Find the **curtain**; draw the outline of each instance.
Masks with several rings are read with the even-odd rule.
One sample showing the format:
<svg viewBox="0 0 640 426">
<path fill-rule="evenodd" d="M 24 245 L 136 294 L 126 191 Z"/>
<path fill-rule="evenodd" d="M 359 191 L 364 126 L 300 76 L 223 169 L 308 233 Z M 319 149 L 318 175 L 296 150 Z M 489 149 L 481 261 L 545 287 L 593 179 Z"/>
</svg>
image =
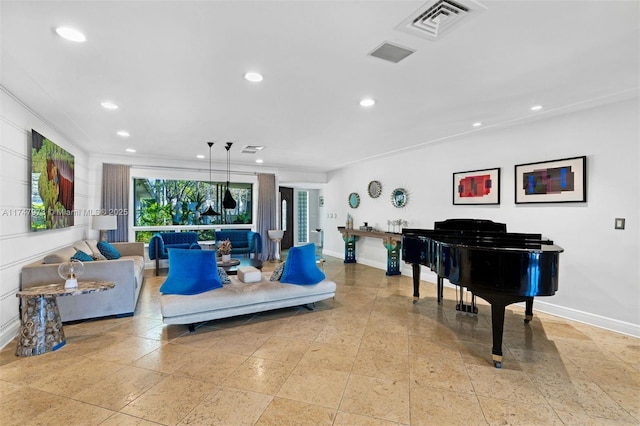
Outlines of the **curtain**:
<svg viewBox="0 0 640 426">
<path fill-rule="evenodd" d="M 267 260 L 270 256 L 270 241 L 268 237 L 268 230 L 279 229 L 277 222 L 277 201 L 276 180 L 274 174 L 262 174 L 258 173 L 258 188 L 257 225 L 257 230 L 262 238 L 262 249 L 261 260 Z"/>
<path fill-rule="evenodd" d="M 118 242 L 125 242 L 129 241 L 128 230 L 128 216 L 130 212 L 129 203 L 130 177 L 130 166 L 126 165 L 112 164 L 103 164 L 101 204 L 101 208 L 108 214 L 114 214 L 117 218 L 117 229 L 108 231 L 108 237 L 109 241 Z"/>
</svg>

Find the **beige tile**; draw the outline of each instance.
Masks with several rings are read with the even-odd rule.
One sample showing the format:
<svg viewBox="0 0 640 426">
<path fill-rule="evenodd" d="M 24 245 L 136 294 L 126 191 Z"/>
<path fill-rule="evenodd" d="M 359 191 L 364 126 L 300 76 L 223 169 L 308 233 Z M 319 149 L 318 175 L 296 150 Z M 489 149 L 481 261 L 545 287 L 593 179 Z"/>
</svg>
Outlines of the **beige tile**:
<svg viewBox="0 0 640 426">
<path fill-rule="evenodd" d="M 311 344 L 309 341 L 303 341 L 280 336 L 272 336 L 254 352 L 252 356 L 268 359 L 277 360 L 286 363 L 297 364 L 298 362 L 307 351 Z"/>
<path fill-rule="evenodd" d="M 72 398 L 112 410 L 117 411 L 137 398 L 146 391 L 160 382 L 167 376 L 161 373 L 140 368 L 126 366 L 121 369 L 111 374 L 105 378 L 77 392 Z"/>
<path fill-rule="evenodd" d="M 280 397 L 321 406 L 333 409 L 337 409 L 343 394 L 349 375 L 348 373 L 317 368 L 309 368 L 301 367 L 293 371 L 289 376 L 276 396 Z"/>
<path fill-rule="evenodd" d="M 454 358 L 442 357 L 410 357 L 411 375 L 411 382 L 416 385 L 465 393 L 474 393 L 474 388 L 464 364 Z"/>
<path fill-rule="evenodd" d="M 99 425 L 101 426 L 157 426 L 157 423 L 121 413 L 118 412 L 113 414 L 106 420 Z"/>
<path fill-rule="evenodd" d="M 569 357 L 574 364 L 592 381 L 602 386 L 616 386 L 634 388 L 640 392 L 640 376 L 634 368 L 623 362 L 612 360 L 575 357 Z"/>
<path fill-rule="evenodd" d="M 556 411 L 561 410 L 565 411 L 565 416 L 560 418 L 575 416 L 578 413 L 583 413 L 594 418 L 602 418 L 617 421 L 629 422 L 634 420 L 632 416 L 628 413 L 613 399 L 609 395 L 593 382 L 577 380 L 573 379 L 570 385 L 558 386 L 538 386 L 538 387 L 546 399 Z"/>
<path fill-rule="evenodd" d="M 132 362 L 131 365 L 138 367 L 165 373 L 172 373 L 185 365 L 191 363 L 193 359 L 198 359 L 203 352 L 203 350 L 199 348 L 191 346 L 175 344 L 166 344 L 153 351 Z"/>
<path fill-rule="evenodd" d="M 639 422 L 636 420 L 632 421 L 614 420 L 592 415 L 579 410 L 574 411 L 569 409 L 555 409 L 556 413 L 566 425 L 595 426 L 638 426 Z"/>
<path fill-rule="evenodd" d="M 389 349 L 370 349 L 364 346 L 358 353 L 354 362 L 352 372 L 360 375 L 388 379 L 393 379 L 401 381 L 409 381 L 409 356 L 402 352 Z"/>
<path fill-rule="evenodd" d="M 111 416 L 115 412 L 97 406 L 66 398 L 54 404 L 48 409 L 35 416 L 29 420 L 24 422 L 23 425 L 34 426 L 38 425 L 47 426 L 52 424 L 79 425 L 97 425 Z"/>
<path fill-rule="evenodd" d="M 376 418 L 363 416 L 360 415 L 342 412 L 338 412 L 335 419 L 333 426 L 351 426 L 355 425 L 360 426 L 391 426 L 398 425 L 398 423 Z"/>
<path fill-rule="evenodd" d="M 147 339 L 133 336 L 129 337 L 122 336 L 119 342 L 104 349 L 91 354 L 90 357 L 95 360 L 105 360 L 124 363 L 130 363 L 157 349 L 163 345 L 164 343 L 151 339 Z"/>
<path fill-rule="evenodd" d="M 516 403 L 516 402 L 480 396 L 478 398 L 484 415 L 489 423 L 493 425 L 501 425 L 505 424 L 514 425 L 538 425 L 542 426 L 551 425 L 565 425 L 562 421 L 556 414 L 554 410 L 547 404 Z"/>
<path fill-rule="evenodd" d="M 197 353 L 189 356 L 189 360 L 176 370 L 174 374 L 188 377 L 193 379 L 206 381 L 211 383 L 218 384 L 223 382 L 228 377 L 244 362 L 249 358 L 247 356 L 212 350 Z"/>
<path fill-rule="evenodd" d="M 7 382 L 0 381 L 1 399 L 2 408 L 0 408 L 0 424 L 5 425 L 19 425 L 26 424 L 30 419 L 34 418 L 54 405 L 62 404 L 66 398 L 55 395 L 51 393 L 42 391 L 25 386 L 12 384 Z"/>
<path fill-rule="evenodd" d="M 380 332 L 376 331 L 368 333 L 365 330 L 365 334 L 362 339 L 361 344 L 361 348 L 365 348 L 371 350 L 390 350 L 397 353 L 408 355 L 408 335 L 405 333 L 400 334 L 387 332 Z"/>
<path fill-rule="evenodd" d="M 619 386 L 601 386 L 602 390 L 611 398 L 615 401 L 632 416 L 640 423 L 640 391 L 635 388 L 627 388 Z"/>
<path fill-rule="evenodd" d="M 339 409 L 340 411 L 397 422 L 405 423 L 409 423 L 409 382 L 386 379 L 375 378 L 351 374 L 341 403 Z"/>
<path fill-rule="evenodd" d="M 180 425 L 253 425 L 259 419 L 273 399 L 271 396 L 248 391 L 229 388 L 224 388 L 213 394 L 194 408 L 180 423 Z"/>
<path fill-rule="evenodd" d="M 180 421 L 215 390 L 215 385 L 208 383 L 178 376 L 170 376 L 151 388 L 141 396 L 120 410 L 122 413 L 163 424 L 175 424 Z"/>
<path fill-rule="evenodd" d="M 326 369 L 350 373 L 358 350 L 354 345 L 345 345 L 320 342 L 313 342 L 298 364 L 298 366 Z"/>
<path fill-rule="evenodd" d="M 233 375 L 226 378 L 221 385 L 262 393 L 269 395 L 276 395 L 292 371 L 295 366 L 290 364 L 274 360 L 255 357 L 250 357 L 235 370 Z"/>
<path fill-rule="evenodd" d="M 487 424 L 476 396 L 472 394 L 445 390 L 417 384 L 414 382 L 411 383 L 411 423 L 417 425 L 437 425 L 441 424 L 456 425 L 485 425 Z"/>
<path fill-rule="evenodd" d="M 228 334 L 222 337 L 212 348 L 223 351 L 243 355 L 251 355 L 269 339 L 269 336 L 263 334 L 244 332 L 238 332 L 233 334 Z"/>
<path fill-rule="evenodd" d="M 486 366 L 467 365 L 466 368 L 477 396 L 485 396 L 519 403 L 542 404 L 546 403 L 545 399 L 536 386 L 534 386 L 531 382 L 525 372 L 505 369 L 498 369 L 491 366 Z"/>
<path fill-rule="evenodd" d="M 335 410 L 311 404 L 280 398 L 274 398 L 260 418 L 254 425 L 259 426 L 286 425 L 304 425 L 308 424 L 319 425 L 332 425 L 335 417 Z"/>
<path fill-rule="evenodd" d="M 121 364 L 106 361 L 87 359 L 83 359 L 77 362 L 71 363 L 57 370 L 53 370 L 42 378 L 30 384 L 31 387 L 58 395 L 62 396 L 71 397 L 80 391 L 111 375 L 123 367 Z"/>
</svg>

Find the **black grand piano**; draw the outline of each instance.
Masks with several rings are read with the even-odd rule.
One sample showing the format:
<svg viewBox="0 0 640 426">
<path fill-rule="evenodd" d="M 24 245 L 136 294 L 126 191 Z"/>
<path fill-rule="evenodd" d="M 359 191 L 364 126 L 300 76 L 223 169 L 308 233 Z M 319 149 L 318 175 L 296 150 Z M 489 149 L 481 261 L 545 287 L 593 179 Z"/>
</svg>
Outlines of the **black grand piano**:
<svg viewBox="0 0 640 426">
<path fill-rule="evenodd" d="M 460 298 L 455 309 L 477 314 L 474 298 L 471 305 L 464 305 L 462 298 L 463 286 L 475 296 L 483 298 L 491 305 L 493 337 L 493 361 L 495 367 L 502 368 L 502 338 L 506 305 L 518 302 L 526 302 L 525 322 L 532 320 L 534 296 L 553 296 L 558 288 L 558 276 L 559 254 L 564 250 L 539 234 L 517 233 L 506 233 L 506 224 L 476 219 L 450 219 L 440 222 L 435 222 L 433 230 L 419 229 L 402 229 L 402 257 L 405 262 L 413 265 L 414 304 L 419 299 L 420 265 L 427 266 L 438 275 L 437 292 L 438 302 L 442 300 L 444 278 L 460 287 Z"/>
</svg>

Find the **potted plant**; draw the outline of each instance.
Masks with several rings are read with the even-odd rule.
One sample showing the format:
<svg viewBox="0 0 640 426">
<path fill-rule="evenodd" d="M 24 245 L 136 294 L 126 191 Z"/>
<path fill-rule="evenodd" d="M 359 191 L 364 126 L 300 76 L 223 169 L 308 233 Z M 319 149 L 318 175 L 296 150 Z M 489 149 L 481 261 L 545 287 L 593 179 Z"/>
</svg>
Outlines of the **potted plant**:
<svg viewBox="0 0 640 426">
<path fill-rule="evenodd" d="M 220 242 L 218 246 L 218 252 L 220 253 L 222 262 L 225 263 L 229 262 L 231 259 L 231 251 L 232 247 L 231 243 L 229 239 Z"/>
</svg>

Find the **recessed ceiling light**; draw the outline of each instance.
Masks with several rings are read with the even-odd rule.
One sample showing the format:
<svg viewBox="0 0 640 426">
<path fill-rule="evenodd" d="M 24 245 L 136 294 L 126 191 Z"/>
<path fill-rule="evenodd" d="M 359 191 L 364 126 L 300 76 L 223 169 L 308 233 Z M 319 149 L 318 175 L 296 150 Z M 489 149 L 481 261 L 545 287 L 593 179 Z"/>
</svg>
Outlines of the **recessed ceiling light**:
<svg viewBox="0 0 640 426">
<path fill-rule="evenodd" d="M 132 148 L 128 148 L 127 147 L 126 152 L 133 153 L 137 152 L 136 151 L 136 150 Z"/>
<path fill-rule="evenodd" d="M 200 154 L 199 153 L 196 157 L 199 159 L 204 159 L 205 157 L 204 155 Z"/>
<path fill-rule="evenodd" d="M 101 106 L 105 108 L 105 109 L 114 110 L 118 109 L 118 105 L 110 101 L 103 101 L 102 103 L 101 101 Z"/>
<path fill-rule="evenodd" d="M 86 36 L 78 30 L 68 27 L 59 27 L 55 29 L 55 30 L 58 35 L 63 38 L 70 41 L 79 42 L 86 42 Z"/>
<path fill-rule="evenodd" d="M 263 76 L 259 73 L 255 72 L 246 72 L 244 76 L 245 79 L 251 82 L 260 82 L 263 80 Z"/>
<path fill-rule="evenodd" d="M 118 135 L 122 137 L 129 137 L 130 135 L 129 131 L 121 130 L 117 132 L 117 136 Z"/>
<path fill-rule="evenodd" d="M 263 159 L 256 159 L 255 161 L 256 163 L 260 163 L 260 164 L 264 162 Z"/>
<path fill-rule="evenodd" d="M 541 105 L 535 105 L 530 108 L 532 112 L 533 111 L 537 111 L 543 109 L 543 106 Z"/>
<path fill-rule="evenodd" d="M 476 122 L 471 125 L 474 127 L 478 127 L 482 126 L 482 123 L 480 122 Z"/>
<path fill-rule="evenodd" d="M 370 107 L 374 105 L 376 101 L 370 98 L 365 98 L 360 101 L 360 105 L 364 107 Z"/>
</svg>

